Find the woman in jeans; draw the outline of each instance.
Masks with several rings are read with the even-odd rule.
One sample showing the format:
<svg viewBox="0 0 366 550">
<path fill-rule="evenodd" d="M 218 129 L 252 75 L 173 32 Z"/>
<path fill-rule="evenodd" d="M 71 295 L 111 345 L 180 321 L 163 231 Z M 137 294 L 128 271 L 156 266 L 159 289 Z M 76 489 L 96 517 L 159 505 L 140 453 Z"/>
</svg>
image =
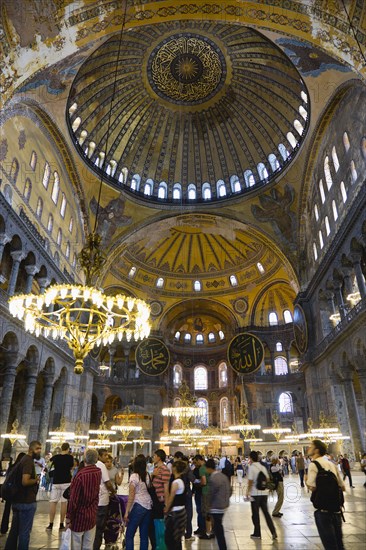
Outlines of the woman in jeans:
<svg viewBox="0 0 366 550">
<path fill-rule="evenodd" d="M 129 495 L 124 519 L 127 524 L 126 539 L 126 550 L 134 550 L 134 537 L 138 527 L 140 534 L 140 550 L 148 550 L 148 536 L 152 504 L 150 496 L 147 489 L 147 485 L 150 482 L 146 471 L 146 458 L 140 455 L 133 461 L 133 472 L 130 477 L 129 482 Z"/>
<path fill-rule="evenodd" d="M 173 463 L 172 467 L 174 479 L 170 484 L 169 490 L 169 494 L 164 511 L 166 515 L 165 524 L 165 542 L 168 550 L 182 550 L 182 545 L 181 540 L 185 533 L 187 516 L 185 507 L 186 503 L 185 486 L 184 482 L 181 478 L 184 473 L 185 473 L 187 465 L 183 460 L 178 460 Z"/>
</svg>

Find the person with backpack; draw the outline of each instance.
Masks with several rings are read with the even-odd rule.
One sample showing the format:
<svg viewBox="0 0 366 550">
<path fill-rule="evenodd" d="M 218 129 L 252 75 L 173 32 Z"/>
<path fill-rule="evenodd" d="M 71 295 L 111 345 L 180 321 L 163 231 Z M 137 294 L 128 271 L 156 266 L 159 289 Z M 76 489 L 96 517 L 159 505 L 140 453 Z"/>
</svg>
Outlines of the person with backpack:
<svg viewBox="0 0 366 550">
<path fill-rule="evenodd" d="M 275 488 L 277 495 L 277 501 L 275 507 L 272 512 L 272 517 L 276 517 L 280 518 L 284 515 L 280 511 L 283 504 L 284 498 L 283 470 L 278 458 L 272 458 L 272 463 L 270 468 L 270 472 L 273 480 L 275 484 Z"/>
<path fill-rule="evenodd" d="M 248 483 L 246 493 L 246 499 L 251 501 L 252 519 L 254 526 L 254 532 L 250 537 L 254 539 L 261 539 L 261 534 L 259 510 L 261 509 L 265 517 L 267 525 L 272 535 L 273 540 L 277 540 L 277 533 L 271 517 L 268 511 L 267 503 L 268 497 L 268 493 L 267 484 L 270 480 L 270 476 L 266 467 L 259 463 L 258 458 L 258 452 L 252 450 L 250 453 L 251 464 L 248 471 Z"/>
<path fill-rule="evenodd" d="M 4 550 L 15 550 L 18 548 L 22 550 L 28 550 L 30 535 L 32 529 L 34 516 L 36 511 L 36 496 L 38 491 L 39 479 L 35 470 L 34 459 L 39 460 L 41 455 L 41 443 L 38 441 L 32 441 L 29 446 L 28 452 L 11 471 L 9 475 L 8 482 L 13 482 L 13 488 L 11 497 L 13 517 L 11 527 L 5 545 Z"/>
<path fill-rule="evenodd" d="M 344 501 L 343 494 L 345 487 L 338 470 L 334 464 L 325 457 L 327 446 L 320 440 L 313 440 L 309 448 L 308 453 L 311 457 L 312 461 L 308 469 L 308 473 L 306 484 L 312 493 L 311 500 L 316 509 L 314 514 L 315 520 L 319 535 L 325 550 L 344 550 L 342 535 L 342 509 Z"/>
<path fill-rule="evenodd" d="M 11 507 L 12 502 L 11 497 L 6 498 L 4 494 L 3 499 L 5 502 L 1 523 L 0 533 L 5 534 L 8 532 Z M 13 464 L 9 463 L 8 469 L 6 474 L 5 483 L 8 478 L 9 480 L 10 473 L 12 469 L 16 466 L 25 455 L 25 452 L 20 452 L 17 457 Z"/>
</svg>

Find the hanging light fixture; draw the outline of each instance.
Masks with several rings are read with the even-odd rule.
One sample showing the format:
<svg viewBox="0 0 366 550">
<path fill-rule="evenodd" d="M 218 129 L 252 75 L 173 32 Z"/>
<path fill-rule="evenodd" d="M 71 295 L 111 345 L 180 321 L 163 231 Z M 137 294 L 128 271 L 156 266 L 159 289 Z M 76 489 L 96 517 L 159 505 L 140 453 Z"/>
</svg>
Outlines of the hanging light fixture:
<svg viewBox="0 0 366 550">
<path fill-rule="evenodd" d="M 16 419 L 12 424 L 12 428 L 10 432 L 11 433 L 4 433 L 0 435 L 1 439 L 9 439 L 12 446 L 17 441 L 22 441 L 26 440 L 26 435 L 24 434 L 18 433 L 19 421 Z"/>
<path fill-rule="evenodd" d="M 287 433 L 291 433 L 291 429 L 289 428 L 285 428 L 280 426 L 278 414 L 275 410 L 272 415 L 272 427 L 264 429 L 261 431 L 265 434 L 270 434 L 274 436 L 277 442 L 282 438 L 283 434 Z"/>
<path fill-rule="evenodd" d="M 149 336 L 150 330 L 149 318 L 151 309 L 144 301 L 120 294 L 113 296 L 106 295 L 94 285 L 101 273 L 106 258 L 101 250 L 101 237 L 97 232 L 98 219 L 104 174 L 102 169 L 101 174 L 95 220 L 93 232 L 87 236 L 86 244 L 79 254 L 79 264 L 85 276 L 85 284 L 77 285 L 68 283 L 52 285 L 41 296 L 32 293 L 13 296 L 9 300 L 9 310 L 13 316 L 24 322 L 25 330 L 36 336 L 64 340 L 72 351 L 75 358 L 75 373 L 79 374 L 83 372 L 84 359 L 95 346 L 111 344 L 116 338 L 121 341 L 125 337 L 127 341 L 144 339 Z M 107 151 L 111 125 L 111 118 L 117 85 L 118 68 L 126 13 L 125 11 L 122 22 L 113 88 L 110 105 L 105 145 L 105 151 Z"/>
<path fill-rule="evenodd" d="M 243 402 L 240 407 L 239 418 L 239 424 L 235 425 L 230 425 L 229 428 L 230 431 L 240 432 L 243 436 L 244 441 L 253 431 L 261 429 L 261 425 L 255 424 L 250 424 L 248 418 L 248 411 L 246 406 Z"/>
</svg>

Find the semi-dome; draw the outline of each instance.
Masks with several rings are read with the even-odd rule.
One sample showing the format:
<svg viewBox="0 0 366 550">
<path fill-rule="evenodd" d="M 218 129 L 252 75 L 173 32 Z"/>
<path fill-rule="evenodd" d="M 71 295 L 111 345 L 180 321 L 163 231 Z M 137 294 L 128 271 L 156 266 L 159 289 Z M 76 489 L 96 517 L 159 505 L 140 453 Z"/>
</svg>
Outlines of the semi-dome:
<svg viewBox="0 0 366 550">
<path fill-rule="evenodd" d="M 111 184 L 124 189 L 147 201 L 174 204 L 216 201 L 239 196 L 272 180 L 290 163 L 305 136 L 309 118 L 309 107 L 307 90 L 297 70 L 285 54 L 268 39 L 253 29 L 219 22 L 187 21 L 143 26 L 127 31 L 123 37 L 119 54 L 119 35 L 110 38 L 92 53 L 79 70 L 70 92 L 67 108 L 67 116 L 74 143 L 88 165 Z"/>
</svg>

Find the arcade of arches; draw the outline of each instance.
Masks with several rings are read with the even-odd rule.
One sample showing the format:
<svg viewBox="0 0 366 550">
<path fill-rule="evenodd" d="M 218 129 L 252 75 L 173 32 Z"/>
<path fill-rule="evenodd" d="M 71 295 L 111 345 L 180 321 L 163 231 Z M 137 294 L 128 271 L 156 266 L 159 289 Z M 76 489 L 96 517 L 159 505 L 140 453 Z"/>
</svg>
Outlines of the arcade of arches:
<svg viewBox="0 0 366 550">
<path fill-rule="evenodd" d="M 41 18 L 35 1 L 4 1 L 2 46 L 6 60 L 1 70 L 0 157 L 0 433 L 8 432 L 16 418 L 27 438 L 45 441 L 49 430 L 59 427 L 62 417 L 71 431 L 79 420 L 85 433 L 105 412 L 109 422 L 128 405 L 149 419 L 143 435 L 157 441 L 169 428 L 160 415 L 161 407 L 177 404 L 179 388 L 184 380 L 202 408 L 200 423 L 225 429 L 239 421 L 240 405 L 247 404 L 250 422 L 269 427 L 275 410 L 282 425 L 306 432 L 309 417 L 316 423 L 322 410 L 330 423 L 352 438 L 342 448 L 357 457 L 366 450 L 366 107 L 365 64 L 340 2 L 307 2 L 194 2 L 128 1 L 119 57 L 120 26 L 125 3 L 50 1 L 41 3 L 45 12 Z M 162 340 L 170 351 L 170 364 L 165 373 L 154 377 L 141 373 L 136 363 L 134 342 L 113 344 L 87 359 L 83 375 L 73 373 L 73 359 L 66 345 L 26 334 L 9 313 L 7 299 L 20 291 L 42 293 L 52 282 L 82 281 L 76 258 L 95 222 L 99 182 L 104 181 L 97 224 L 107 258 L 98 285 L 108 293 L 121 292 L 147 300 L 151 308 L 152 335 Z M 249 331 L 263 342 L 264 358 L 257 372 L 241 377 L 230 367 L 226 351 L 234 335 Z M 361 1 L 346 2 L 361 47 L 365 50 L 366 11 Z M 118 92 L 111 112 L 111 88 L 117 76 Z M 99 371 L 100 360 L 108 365 L 108 370 Z M 263 448 L 272 446 L 270 435 Z"/>
</svg>

